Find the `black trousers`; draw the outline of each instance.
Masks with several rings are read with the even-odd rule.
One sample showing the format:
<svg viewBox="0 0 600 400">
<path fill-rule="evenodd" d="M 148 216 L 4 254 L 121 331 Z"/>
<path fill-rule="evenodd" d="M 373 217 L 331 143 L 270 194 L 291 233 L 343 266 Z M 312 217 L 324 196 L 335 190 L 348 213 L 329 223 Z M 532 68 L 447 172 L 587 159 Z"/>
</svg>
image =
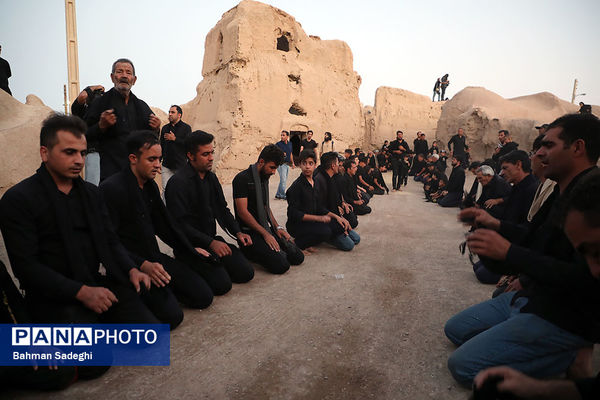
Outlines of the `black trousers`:
<svg viewBox="0 0 600 400">
<path fill-rule="evenodd" d="M 372 211 L 370 207 L 364 204 L 356 205 L 358 204 L 353 204 L 353 206 L 354 214 L 359 215 L 364 215 L 368 214 Z"/>
<path fill-rule="evenodd" d="M 358 220 L 356 215 L 355 212 L 351 211 L 351 212 L 343 214 L 342 217 L 346 219 L 349 223 L 352 228 L 353 229 L 357 227 L 358 225 Z"/>
<path fill-rule="evenodd" d="M 305 249 L 319 244 L 330 239 L 333 233 L 332 230 L 331 223 L 308 221 L 304 221 L 296 224 L 287 224 L 288 232 L 294 237 L 296 245 L 301 249 Z"/>
<path fill-rule="evenodd" d="M 300 265 L 304 260 L 304 255 L 300 252 L 297 254 L 288 254 L 282 249 L 278 252 L 271 249 L 260 234 L 254 231 L 248 233 L 252 239 L 252 245 L 241 247 L 241 250 L 248 259 L 262 266 L 271 273 L 276 274 L 282 274 L 288 271 L 291 265 Z"/>
<path fill-rule="evenodd" d="M 384 195 L 385 193 L 384 189 L 382 189 L 376 186 L 374 186 L 373 194 L 376 195 Z"/>
<path fill-rule="evenodd" d="M 210 287 L 200 274 L 194 271 L 192 267 L 181 261 L 172 258 L 167 255 L 161 253 L 160 258 L 160 262 L 171 277 L 171 281 L 168 286 L 173 292 L 178 301 L 189 307 L 200 309 L 208 307 L 213 302 L 213 293 Z"/>
<path fill-rule="evenodd" d="M 213 254 L 216 259 L 214 262 L 203 262 L 195 258 L 192 260 L 175 252 L 175 258 L 182 261 L 200 275 L 204 279 L 211 289 L 214 295 L 223 295 L 231 290 L 233 283 L 244 283 L 250 281 L 254 275 L 254 270 L 252 266 L 237 247 L 228 243 L 226 243 L 222 237 L 218 236 L 214 239 L 225 243 L 231 248 L 232 255 L 220 258 Z"/>
<path fill-rule="evenodd" d="M 395 189 L 399 189 L 402 182 L 399 179 L 401 171 L 401 166 L 402 162 L 397 158 L 393 157 L 391 158 L 392 170 L 392 188 Z"/>
<path fill-rule="evenodd" d="M 149 291 L 142 285 L 140 294 L 136 293 L 133 289 L 104 279 L 98 284 L 114 293 L 118 300 L 105 312 L 97 314 L 76 300 L 56 300 L 28 294 L 26 298 L 27 309 L 34 322 L 39 323 L 125 323 L 137 324 L 152 323 L 156 324 L 163 323 L 169 323 L 172 329 L 179 325 L 183 319 L 183 313 L 173 293 L 167 288 L 158 288 L 152 285 Z"/>
</svg>

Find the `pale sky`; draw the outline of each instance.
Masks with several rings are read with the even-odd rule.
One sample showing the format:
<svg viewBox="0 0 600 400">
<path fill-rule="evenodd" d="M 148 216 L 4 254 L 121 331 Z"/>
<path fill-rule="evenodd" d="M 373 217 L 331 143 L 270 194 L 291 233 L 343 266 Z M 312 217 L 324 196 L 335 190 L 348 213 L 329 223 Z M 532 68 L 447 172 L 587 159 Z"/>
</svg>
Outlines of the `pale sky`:
<svg viewBox="0 0 600 400">
<path fill-rule="evenodd" d="M 507 98 L 548 91 L 570 102 L 575 77 L 579 80 L 578 93 L 587 93 L 575 100 L 600 105 L 600 24 L 596 21 L 600 11 L 600 0 L 505 0 L 501 1 L 431 0 L 424 1 L 410 0 L 335 1 L 331 0 L 271 0 L 266 2 L 294 16 L 308 34 L 347 42 L 354 54 L 354 68 L 362 77 L 360 100 L 372 106 L 377 86 L 391 86 L 430 96 L 436 78 L 449 72 L 450 85 L 446 93 L 449 98 L 466 86 L 482 86 Z M 205 36 L 225 12 L 237 4 L 235 0 L 101 0 L 77 0 L 77 18 L 81 88 L 96 83 L 112 88 L 109 76 L 112 62 L 119 57 L 128 57 L 135 63 L 138 80 L 133 89 L 134 93 L 149 104 L 167 110 L 169 105 L 186 103 L 195 97 L 195 87 L 201 80 Z M 10 62 L 13 75 L 8 82 L 15 97 L 24 103 L 26 95 L 33 93 L 55 110 L 63 110 L 63 85 L 67 83 L 64 0 L 0 0 L 0 32 L 1 56 Z"/>
</svg>

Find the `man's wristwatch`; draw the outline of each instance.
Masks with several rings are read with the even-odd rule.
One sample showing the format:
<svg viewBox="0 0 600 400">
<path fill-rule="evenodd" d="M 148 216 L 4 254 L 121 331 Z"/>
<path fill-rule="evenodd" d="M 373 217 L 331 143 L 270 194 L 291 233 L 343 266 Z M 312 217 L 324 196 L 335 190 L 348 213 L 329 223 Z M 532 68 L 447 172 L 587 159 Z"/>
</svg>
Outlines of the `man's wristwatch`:
<svg viewBox="0 0 600 400">
<path fill-rule="evenodd" d="M 280 225 L 278 225 L 276 229 L 279 230 L 285 230 L 285 227 L 284 227 Z"/>
</svg>

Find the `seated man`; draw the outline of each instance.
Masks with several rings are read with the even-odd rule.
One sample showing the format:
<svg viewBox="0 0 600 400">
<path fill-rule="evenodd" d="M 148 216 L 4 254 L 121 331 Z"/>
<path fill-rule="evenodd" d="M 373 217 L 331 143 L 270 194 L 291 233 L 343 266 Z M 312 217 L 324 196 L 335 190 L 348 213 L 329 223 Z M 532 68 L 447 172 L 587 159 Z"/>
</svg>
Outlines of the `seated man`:
<svg viewBox="0 0 600 400">
<path fill-rule="evenodd" d="M 349 227 L 345 231 L 343 235 L 334 235 L 330 241 L 331 244 L 342 250 L 351 250 L 354 246 L 360 242 L 360 237 L 354 229 L 359 224 L 356 215 L 352 212 L 351 208 L 348 204 L 344 203 L 335 183 L 335 178 L 338 174 L 339 164 L 336 152 L 327 152 L 321 156 L 320 173 L 314 177 L 315 189 L 319 204 L 328 210 L 333 214 L 341 218 Z"/>
<path fill-rule="evenodd" d="M 288 207 L 287 213 L 288 217 L 286 225 L 289 231 L 295 239 L 296 245 L 308 254 L 316 250 L 312 246 L 335 239 L 351 230 L 349 222 L 331 212 L 319 202 L 313 178 L 313 174 L 316 164 L 316 158 L 315 153 L 309 150 L 305 150 L 299 155 L 300 166 L 302 173 L 294 182 L 286 192 Z M 352 244 L 350 248 L 350 241 L 343 241 L 347 246 L 343 250 L 350 250 L 355 246 L 351 238 Z"/>
<path fill-rule="evenodd" d="M 427 164 L 424 154 L 418 154 L 413 160 L 413 162 L 411 168 L 409 172 L 409 176 L 413 176 L 415 181 L 417 181 L 419 176 L 425 171 Z"/>
<path fill-rule="evenodd" d="M 466 193 L 463 202 L 463 208 L 468 208 L 474 206 L 476 201 L 481 193 L 481 187 L 476 177 L 478 169 L 483 163 L 476 161 L 470 163 L 468 169 L 475 177 L 468 193 Z"/>
<path fill-rule="evenodd" d="M 257 163 L 250 165 L 248 169 L 237 174 L 232 183 L 235 215 L 243 232 L 251 236 L 251 244 L 247 246 L 242 246 L 241 250 L 248 259 L 261 265 L 270 272 L 274 274 L 284 274 L 293 265 L 300 265 L 304 259 L 304 254 L 294 243 L 284 227 L 278 224 L 269 205 L 269 190 L 268 185 L 269 179 L 276 171 L 278 166 L 282 164 L 284 159 L 283 151 L 277 146 L 272 144 L 264 147 L 258 158 Z"/>
<path fill-rule="evenodd" d="M 597 171 L 589 174 L 573 189 L 566 206 L 565 215 L 563 226 L 567 237 L 578 252 L 586 259 L 590 274 L 596 280 L 600 280 L 600 257 L 598 256 L 600 248 L 600 175 Z M 485 381 L 493 377 L 502 378 L 502 382 L 498 383 L 496 388 L 499 393 L 510 394 L 522 399 L 558 399 L 565 400 L 572 399 L 595 400 L 600 398 L 600 373 L 594 378 L 583 378 L 575 380 L 549 380 L 543 381 L 530 378 L 508 367 L 494 367 L 480 372 L 475 378 L 476 387 L 481 388 Z"/>
<path fill-rule="evenodd" d="M 187 164 L 176 172 L 167 185 L 165 195 L 167 208 L 193 246 L 207 249 L 216 260 L 213 263 L 213 268 L 198 270 L 209 285 L 215 295 L 225 294 L 231 289 L 232 283 L 246 283 L 254 277 L 254 269 L 238 248 L 233 245 L 226 243 L 224 239 L 216 234 L 216 221 L 229 234 L 236 237 L 241 246 L 251 245 L 250 235 L 243 233 L 227 205 L 220 182 L 215 174 L 211 172 L 214 152 L 213 135 L 202 131 L 195 131 L 186 138 L 185 149 L 186 147 Z M 180 257 L 179 252 L 174 252 L 176 259 Z M 228 273 L 223 273 L 222 267 Z"/>
<path fill-rule="evenodd" d="M 357 172 L 357 165 L 351 160 L 345 160 L 343 164 L 343 169 L 345 174 L 341 175 L 337 182 L 338 182 L 338 189 L 342 195 L 345 201 L 349 203 L 353 208 L 355 215 L 365 215 L 371 212 L 371 209 L 363 199 L 359 197 L 359 193 L 353 178 Z"/>
<path fill-rule="evenodd" d="M 464 160 L 459 156 L 454 156 L 452 159 L 452 164 L 453 168 L 446 187 L 442 192 L 443 198 L 438 200 L 438 204 L 443 207 L 457 207 L 460 205 L 464 191 L 465 176 L 465 172 L 462 165 Z"/>
<path fill-rule="evenodd" d="M 362 156 L 358 156 L 358 165 L 357 174 L 355 175 L 356 179 L 357 186 L 361 187 L 371 196 L 376 195 L 383 195 L 384 191 L 380 189 L 375 187 L 367 171 L 367 162 L 366 157 Z"/>
<path fill-rule="evenodd" d="M 210 254 L 202 248 L 194 249 L 170 216 L 161 198 L 159 189 L 154 179 L 161 167 L 162 150 L 159 140 L 152 131 L 133 131 L 126 143 L 130 165 L 120 172 L 111 176 L 99 185 L 108 208 L 113 226 L 137 267 L 151 277 L 153 283 L 157 288 L 168 287 L 182 304 L 194 308 L 206 308 L 211 304 L 213 297 L 212 291 L 199 273 L 194 272 L 213 268 L 208 262 Z M 178 253 L 178 261 L 160 251 L 156 236 Z"/>
<path fill-rule="evenodd" d="M 551 207 L 548 218 L 534 218 L 531 224 L 524 226 L 493 218 L 482 209 L 464 209 L 459 216 L 463 220 L 472 220 L 477 229 L 469 235 L 467 242 L 472 252 L 478 255 L 493 272 L 509 274 L 524 273 L 531 277 L 533 283 L 524 290 L 502 294 L 497 297 L 464 310 L 450 319 L 445 326 L 446 336 L 458 347 L 448 360 L 449 368 L 456 381 L 469 386 L 478 372 L 489 367 L 505 365 L 536 377 L 546 377 L 562 373 L 570 367 L 578 351 L 600 341 L 600 313 L 597 306 L 600 302 L 600 282 L 591 278 L 589 269 L 584 260 L 576 252 L 561 226 L 562 206 L 580 180 L 597 169 L 596 164 L 600 155 L 600 120 L 594 116 L 571 114 L 555 120 L 550 126 L 536 154 L 546 166 L 544 176 L 557 182 L 553 198 L 548 200 Z M 577 248 L 587 250 L 585 239 Z"/>
<path fill-rule="evenodd" d="M 40 135 L 40 150 L 42 165 L 34 175 L 22 181 L 7 191 L 0 201 L 0 226 L 14 273 L 25 291 L 25 299 L 28 313 L 34 323 L 170 323 L 173 328 L 181 322 L 183 314 L 168 291 L 150 289 L 150 278 L 135 267 L 112 228 L 108 214 L 97 187 L 82 180 L 79 175 L 83 167 L 86 148 L 85 125 L 79 118 L 55 114 L 44 120 Z M 147 299 L 152 311 L 141 300 Z M 101 263 L 106 273 L 101 273 Z"/>
<path fill-rule="evenodd" d="M 504 205 L 498 203 L 497 200 L 508 196 L 511 190 L 511 186 L 501 177 L 495 174 L 494 169 L 487 165 L 482 165 L 477 171 L 477 179 L 482 188 L 482 194 L 476 202 L 476 207 L 484 208 L 493 216 L 497 218 L 501 216 L 504 210 Z"/>
<path fill-rule="evenodd" d="M 386 184 L 381 173 L 378 168 L 367 166 L 367 172 L 370 178 L 370 182 L 372 182 L 374 186 L 375 187 L 380 191 L 385 191 L 385 193 L 389 194 L 389 189 Z"/>
</svg>

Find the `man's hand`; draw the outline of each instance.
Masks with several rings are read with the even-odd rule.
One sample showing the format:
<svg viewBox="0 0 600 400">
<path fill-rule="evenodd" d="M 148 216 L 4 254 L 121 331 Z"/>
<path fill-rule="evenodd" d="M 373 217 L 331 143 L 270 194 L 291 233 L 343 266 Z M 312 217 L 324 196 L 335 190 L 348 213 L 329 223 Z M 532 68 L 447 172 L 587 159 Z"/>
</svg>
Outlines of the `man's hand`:
<svg viewBox="0 0 600 400">
<path fill-rule="evenodd" d="M 210 253 L 206 250 L 202 248 L 198 247 L 196 247 L 195 250 L 201 255 L 205 257 L 210 257 Z"/>
<path fill-rule="evenodd" d="M 353 211 L 353 208 L 349 203 L 343 202 L 343 206 L 346 214 L 348 214 Z"/>
<path fill-rule="evenodd" d="M 329 223 L 331 221 L 331 217 L 328 215 L 321 215 L 323 216 L 319 216 L 319 221 L 325 223 Z"/>
<path fill-rule="evenodd" d="M 477 229 L 467 237 L 467 243 L 471 251 L 477 255 L 486 257 L 494 260 L 505 261 L 511 243 L 496 232 L 488 229 Z"/>
<path fill-rule="evenodd" d="M 339 224 L 343 227 L 345 232 L 347 232 L 352 229 L 349 223 L 345 218 L 341 217 L 338 216 L 336 219 Z"/>
<path fill-rule="evenodd" d="M 219 257 L 223 257 L 228 256 L 232 254 L 231 248 L 225 243 L 219 240 L 214 239 L 210 244 L 209 247 L 211 251 Z"/>
<path fill-rule="evenodd" d="M 150 290 L 151 282 L 151 278 L 147 274 L 140 271 L 136 268 L 131 268 L 129 272 L 129 277 L 130 281 L 138 293 L 140 292 L 140 283 L 143 282 L 146 287 L 146 289 Z"/>
<path fill-rule="evenodd" d="M 364 200 L 360 199 L 361 200 L 356 200 L 355 199 L 354 204 L 359 205 L 360 205 L 364 204 Z"/>
<path fill-rule="evenodd" d="M 445 190 L 441 192 L 441 195 L 445 196 L 449 193 L 447 192 L 449 191 Z"/>
<path fill-rule="evenodd" d="M 372 191 L 374 190 L 374 187 L 369 185 L 369 190 Z"/>
<path fill-rule="evenodd" d="M 501 203 L 501 199 L 489 199 L 483 203 L 486 209 L 489 209 Z"/>
<path fill-rule="evenodd" d="M 267 232 L 263 237 L 265 241 L 271 250 L 279 252 L 280 250 L 280 248 L 278 243 L 275 237 Z"/>
<path fill-rule="evenodd" d="M 250 235 L 240 232 L 236 235 L 236 236 L 241 244 L 242 243 L 243 246 L 247 246 L 252 245 L 252 240 L 250 236 Z"/>
<path fill-rule="evenodd" d="M 464 209 L 460 212 L 458 217 L 460 221 L 467 223 L 472 226 L 481 226 L 489 229 L 496 230 L 496 231 L 500 229 L 500 220 L 493 217 L 487 212 L 485 210 L 472 207 Z"/>
<path fill-rule="evenodd" d="M 160 127 L 161 122 L 159 118 L 154 114 L 150 114 L 148 122 L 150 127 L 154 130 L 158 130 Z"/>
<path fill-rule="evenodd" d="M 95 313 L 100 314 L 108 310 L 114 303 L 118 302 L 118 300 L 114 294 L 108 289 L 103 287 L 94 287 L 83 285 L 77 293 L 75 297 L 87 307 L 95 312 Z"/>
<path fill-rule="evenodd" d="M 514 279 L 510 282 L 505 290 L 505 292 L 518 291 L 522 290 L 523 288 L 519 279 L 517 278 L 515 279 Z"/>
<path fill-rule="evenodd" d="M 158 287 L 164 287 L 170 282 L 171 278 L 162 265 L 159 263 L 145 260 L 140 267 L 140 270 L 149 276 L 154 284 Z"/>
<path fill-rule="evenodd" d="M 174 133 L 172 132 L 168 132 L 163 135 L 165 140 L 171 141 L 175 141 L 176 139 L 176 137 Z"/>
<path fill-rule="evenodd" d="M 288 232 L 286 230 L 282 229 L 277 229 L 277 231 L 276 232 L 279 237 L 287 241 L 291 241 L 292 239 Z"/>
<path fill-rule="evenodd" d="M 106 110 L 101 113 L 100 118 L 98 125 L 101 130 L 105 130 L 115 125 L 117 121 L 117 117 L 116 116 L 113 109 L 108 109 L 110 110 Z"/>
</svg>

